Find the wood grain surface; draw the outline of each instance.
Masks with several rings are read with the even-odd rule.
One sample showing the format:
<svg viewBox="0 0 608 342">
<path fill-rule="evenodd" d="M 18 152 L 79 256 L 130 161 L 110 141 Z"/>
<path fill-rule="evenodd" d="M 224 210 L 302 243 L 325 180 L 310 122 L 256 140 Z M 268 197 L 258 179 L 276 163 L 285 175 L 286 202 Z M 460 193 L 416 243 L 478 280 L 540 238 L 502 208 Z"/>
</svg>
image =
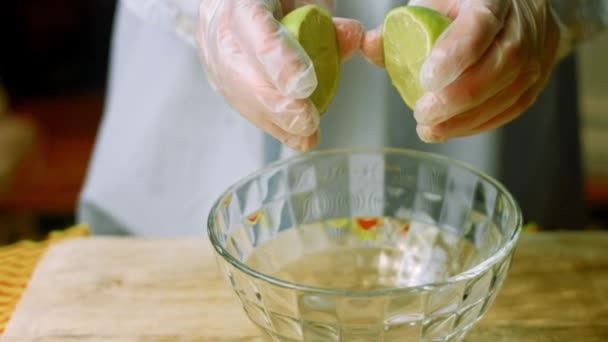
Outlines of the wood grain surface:
<svg viewBox="0 0 608 342">
<path fill-rule="evenodd" d="M 107 341 L 261 341 L 259 333 L 246 318 L 235 296 L 219 274 L 208 242 L 188 240 L 159 240 L 104 238 L 91 238 L 66 242 L 51 249 L 42 260 L 10 321 L 2 341 L 61 341 L 68 340 Z M 513 265 L 506 282 L 490 311 L 465 341 L 608 341 L 608 233 L 585 232 L 581 233 L 541 233 L 522 236 Z"/>
</svg>

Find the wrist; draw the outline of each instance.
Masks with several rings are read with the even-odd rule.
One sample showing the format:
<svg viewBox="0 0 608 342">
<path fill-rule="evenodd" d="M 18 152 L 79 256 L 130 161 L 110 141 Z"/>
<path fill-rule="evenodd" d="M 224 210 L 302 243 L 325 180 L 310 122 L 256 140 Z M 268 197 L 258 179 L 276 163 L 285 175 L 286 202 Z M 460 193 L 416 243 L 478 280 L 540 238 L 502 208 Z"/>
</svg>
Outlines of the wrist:
<svg viewBox="0 0 608 342">
<path fill-rule="evenodd" d="M 573 51 L 578 45 L 594 36 L 605 28 L 608 23 L 608 2 L 604 0 L 548 0 L 553 16 L 560 27 L 561 38 L 560 47 L 560 56 L 564 57 Z"/>
<path fill-rule="evenodd" d="M 571 53 L 574 48 L 575 43 L 573 38 L 572 33 L 568 27 L 563 21 L 559 14 L 553 6 L 549 3 L 549 14 L 557 25 L 559 34 L 559 44 L 556 59 L 559 61 L 566 57 Z"/>
<path fill-rule="evenodd" d="M 303 6 L 312 4 L 320 6 L 324 8 L 328 11 L 333 15 L 335 14 L 336 6 L 336 1 L 332 0 L 280 0 L 283 10 L 283 14 L 286 14 L 292 10 Z"/>
<path fill-rule="evenodd" d="M 322 7 L 323 7 L 329 11 L 333 15 L 335 15 L 336 11 L 336 5 L 337 7 L 336 1 L 332 0 L 316 0 L 317 4 Z"/>
</svg>

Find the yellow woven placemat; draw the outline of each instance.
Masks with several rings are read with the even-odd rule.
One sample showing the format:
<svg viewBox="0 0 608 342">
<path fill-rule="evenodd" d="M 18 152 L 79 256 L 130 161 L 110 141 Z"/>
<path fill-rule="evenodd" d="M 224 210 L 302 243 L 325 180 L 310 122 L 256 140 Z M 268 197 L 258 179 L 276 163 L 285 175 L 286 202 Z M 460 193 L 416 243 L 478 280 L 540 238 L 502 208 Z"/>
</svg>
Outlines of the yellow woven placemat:
<svg viewBox="0 0 608 342">
<path fill-rule="evenodd" d="M 8 246 L 0 247 L 0 335 L 2 334 L 16 305 L 25 289 L 36 266 L 39 260 L 49 247 L 54 244 L 68 239 L 84 237 L 89 235 L 89 231 L 87 226 L 81 225 L 62 231 L 57 231 L 50 233 L 46 240 L 37 242 L 33 241 L 23 241 Z"/>
</svg>

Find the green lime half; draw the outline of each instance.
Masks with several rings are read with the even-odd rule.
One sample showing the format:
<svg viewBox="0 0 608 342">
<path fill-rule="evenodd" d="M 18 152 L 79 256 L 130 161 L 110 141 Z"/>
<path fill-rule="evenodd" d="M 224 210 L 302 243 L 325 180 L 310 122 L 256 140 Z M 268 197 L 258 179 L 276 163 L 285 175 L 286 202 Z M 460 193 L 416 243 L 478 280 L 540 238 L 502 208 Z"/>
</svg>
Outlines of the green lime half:
<svg viewBox="0 0 608 342">
<path fill-rule="evenodd" d="M 382 36 L 386 70 L 393 84 L 397 89 L 403 99 L 410 108 L 414 108 L 416 102 L 425 93 L 420 83 L 420 69 L 428 56 L 437 39 L 451 23 L 451 19 L 436 11 L 424 7 L 412 6 L 405 6 L 393 9 L 387 15 L 384 20 Z"/>
<path fill-rule="evenodd" d="M 311 100 L 321 114 L 326 112 L 336 93 L 339 81 L 340 66 L 339 53 L 336 31 L 331 14 L 321 7 L 314 5 L 307 5 L 294 10 L 284 17 L 281 22 L 296 39 L 301 45 L 313 62 L 318 83 L 317 87 L 311 96 Z"/>
</svg>

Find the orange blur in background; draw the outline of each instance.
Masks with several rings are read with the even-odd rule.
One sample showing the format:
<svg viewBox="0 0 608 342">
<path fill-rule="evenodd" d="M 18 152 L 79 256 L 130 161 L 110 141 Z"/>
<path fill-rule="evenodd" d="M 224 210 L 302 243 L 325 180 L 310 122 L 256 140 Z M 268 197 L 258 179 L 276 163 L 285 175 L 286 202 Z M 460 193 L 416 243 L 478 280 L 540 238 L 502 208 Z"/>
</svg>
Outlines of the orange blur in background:
<svg viewBox="0 0 608 342">
<path fill-rule="evenodd" d="M 108 64 L 108 59 L 115 2 L 110 0 L 21 0 L 7 2 L 0 13 L 0 32 L 2 48 L 0 54 L 0 245 L 25 238 L 38 238 L 46 235 L 49 230 L 65 228 L 74 223 L 78 194 L 83 183 L 103 110 Z"/>
</svg>

